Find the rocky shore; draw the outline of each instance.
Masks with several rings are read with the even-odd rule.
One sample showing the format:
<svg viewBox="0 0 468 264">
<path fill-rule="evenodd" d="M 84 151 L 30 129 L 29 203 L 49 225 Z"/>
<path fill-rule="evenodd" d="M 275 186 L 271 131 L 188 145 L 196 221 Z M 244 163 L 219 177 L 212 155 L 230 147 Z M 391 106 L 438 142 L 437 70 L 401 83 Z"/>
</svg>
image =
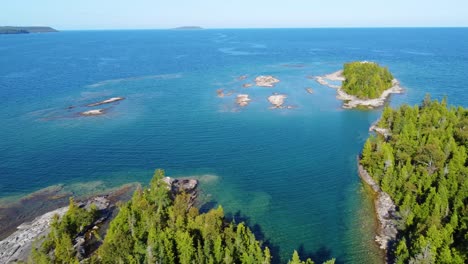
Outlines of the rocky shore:
<svg viewBox="0 0 468 264">
<path fill-rule="evenodd" d="M 382 135 L 383 136 L 387 139 L 391 136 L 391 133 L 389 129 L 378 127 L 377 125 L 379 121 L 378 119 L 377 121 L 370 126 L 369 131 L 370 132 L 374 132 Z"/>
<path fill-rule="evenodd" d="M 0 263 L 7 263 L 19 261 L 26 261 L 31 251 L 33 242 L 38 238 L 47 235 L 50 230 L 50 225 L 52 222 L 55 215 L 61 217 L 70 209 L 66 206 L 49 212 L 36 218 L 32 221 L 28 223 L 24 223 L 17 227 L 17 231 L 16 231 L 5 239 L 0 242 Z M 94 204 L 98 210 L 100 218 L 91 225 L 83 229 L 74 240 L 74 246 L 77 250 L 78 254 L 84 258 L 86 252 L 85 248 L 86 244 L 85 234 L 92 229 L 97 230 L 98 226 L 108 219 L 111 214 L 109 210 L 110 202 L 105 196 L 99 196 L 88 200 L 88 201 L 78 203 L 78 206 L 88 208 Z"/>
<path fill-rule="evenodd" d="M 337 99 L 344 101 L 343 108 L 348 109 L 359 107 L 366 107 L 371 109 L 378 107 L 383 106 L 386 100 L 390 94 L 398 94 L 403 92 L 403 89 L 400 85 L 399 81 L 395 79 L 391 81 L 393 86 L 383 92 L 380 97 L 373 99 L 361 99 L 355 96 L 347 94 L 342 88 L 342 86 L 335 85 L 328 82 L 331 81 L 344 81 L 343 71 L 341 70 L 336 72 L 322 76 L 316 76 L 315 79 L 319 84 L 332 88 L 337 89 Z"/>
<path fill-rule="evenodd" d="M 163 180 L 168 186 L 168 188 L 171 192 L 171 193 L 174 199 L 176 195 L 180 193 L 186 193 L 190 195 L 190 198 L 189 207 L 192 207 L 194 204 L 198 195 L 197 189 L 198 185 L 198 180 L 192 179 L 177 179 L 169 177 L 164 177 Z"/>
<path fill-rule="evenodd" d="M 55 215 L 62 217 L 68 210 L 68 206 L 50 211 L 33 219 L 35 220 L 18 225 L 17 230 L 0 242 L 0 263 L 9 263 L 21 261 L 26 261 L 31 252 L 34 241 L 43 236 L 47 235 L 50 230 L 50 226 Z M 80 260 L 87 258 L 97 248 L 100 241 L 91 236 L 90 233 L 96 231 L 102 236 L 107 232 L 106 228 L 115 215 L 116 202 L 129 199 L 125 194 L 130 190 L 128 185 L 123 187 L 106 195 L 97 196 L 78 203 L 78 207 L 83 207 L 88 209 L 94 204 L 98 210 L 99 218 L 90 225 L 84 228 L 73 240 L 73 245 L 76 250 Z M 189 206 L 193 206 L 198 195 L 197 189 L 198 185 L 198 181 L 194 179 L 177 179 L 166 177 L 162 180 L 167 184 L 173 198 L 177 194 L 183 192 L 190 195 L 190 202 Z"/>
<path fill-rule="evenodd" d="M 379 226 L 375 240 L 380 246 L 380 248 L 384 250 L 388 253 L 390 250 L 396 238 L 398 232 L 397 227 L 396 221 L 398 220 L 397 212 L 395 204 L 389 195 L 380 188 L 380 187 L 363 167 L 362 165 L 358 164 L 358 171 L 361 178 L 367 185 L 371 187 L 376 196 L 374 203 L 377 218 L 379 222 Z"/>
</svg>

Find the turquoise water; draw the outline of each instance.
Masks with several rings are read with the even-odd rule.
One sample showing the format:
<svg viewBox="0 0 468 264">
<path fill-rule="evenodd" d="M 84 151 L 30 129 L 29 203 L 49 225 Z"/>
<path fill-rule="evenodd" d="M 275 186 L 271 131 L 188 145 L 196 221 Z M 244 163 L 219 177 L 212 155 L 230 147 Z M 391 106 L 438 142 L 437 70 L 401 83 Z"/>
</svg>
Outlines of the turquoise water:
<svg viewBox="0 0 468 264">
<path fill-rule="evenodd" d="M 23 35 L 0 35 L 0 161 L 0 198 L 24 195 L 55 184 L 64 184 L 77 192 L 87 192 L 86 185 L 112 187 L 133 181 L 148 182 L 155 168 L 164 168 L 169 176 L 198 176 L 209 202 L 204 209 L 221 203 L 227 214 L 237 221 L 247 219 L 250 225 L 274 246 L 276 253 L 285 258 L 295 249 L 318 260 L 333 256 L 345 263 L 374 263 L 382 258 L 373 240 L 372 204 L 356 173 L 356 156 L 368 134 L 368 126 L 379 117 L 380 111 L 342 110 L 333 89 L 321 86 L 306 77 L 310 75 L 320 75 L 338 70 L 345 61 L 372 60 L 389 67 L 407 90 L 405 94 L 392 96 L 390 104 L 419 103 L 427 92 L 438 98 L 447 95 L 450 103 L 467 106 L 468 98 L 465 81 L 468 64 L 468 29 L 267 29 L 257 30 L 147 31 L 84 31 Z M 79 117 L 78 112 L 88 110 L 84 105 L 115 96 L 124 96 L 126 100 L 105 107 L 107 114 L 97 117 Z M 282 81 L 274 88 L 242 88 L 243 83 L 250 82 L 259 74 L 272 74 Z M 235 97 L 218 98 L 215 91 L 220 88 L 248 94 L 253 100 L 247 107 L 240 109 L 234 103 Z M 274 92 L 286 93 L 288 105 L 296 105 L 296 109 L 270 110 L 266 98 Z M 237 81 L 240 75 L 249 75 L 246 81 Z M 307 87 L 314 88 L 314 94 L 305 93 Z"/>
</svg>

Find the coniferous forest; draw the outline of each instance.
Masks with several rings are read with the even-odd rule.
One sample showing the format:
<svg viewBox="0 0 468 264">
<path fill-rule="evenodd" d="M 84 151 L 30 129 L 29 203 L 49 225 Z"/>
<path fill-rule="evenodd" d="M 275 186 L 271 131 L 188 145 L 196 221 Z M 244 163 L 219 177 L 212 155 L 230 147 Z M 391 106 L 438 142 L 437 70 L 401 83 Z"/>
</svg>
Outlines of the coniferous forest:
<svg viewBox="0 0 468 264">
<path fill-rule="evenodd" d="M 199 213 L 198 208 L 190 206 L 190 195 L 182 193 L 172 199 L 166 183 L 162 180 L 165 173 L 161 170 L 157 170 L 148 188 L 136 190 L 131 200 L 121 206 L 118 214 L 112 221 L 102 244 L 85 263 L 187 263 L 271 263 L 272 257 L 268 247 L 264 247 L 261 243 L 244 223 L 234 224 L 226 221 L 223 210 L 221 206 L 206 213 Z M 61 219 L 55 218 L 52 225 L 52 229 L 39 248 L 34 250 L 32 254 L 32 263 L 79 263 L 75 250 L 72 244 L 72 240 L 82 227 L 91 223 L 96 216 L 94 208 L 87 209 L 78 208 L 72 199 L 68 211 Z M 295 250 L 289 263 L 294 264 L 314 263 L 309 259 L 302 261 Z M 325 263 L 332 264 L 335 260 L 331 260 Z"/>
<path fill-rule="evenodd" d="M 353 95 L 361 99 L 371 99 L 381 97 L 382 92 L 392 87 L 392 83 L 393 77 L 387 68 L 379 66 L 377 63 L 369 62 L 352 62 L 344 64 L 343 76 L 344 74 L 345 80 L 342 86 L 343 90 L 348 94 Z"/>
<path fill-rule="evenodd" d="M 399 216 L 398 223 L 399 232 L 393 254 L 397 263 L 466 263 L 468 259 L 468 132 L 468 110 L 461 107 L 448 106 L 446 99 L 439 102 L 427 96 L 420 106 L 403 105 L 396 110 L 386 107 L 377 126 L 388 130 L 383 134 L 370 137 L 365 144 L 360 162 L 369 173 L 392 198 L 397 206 Z"/>
</svg>

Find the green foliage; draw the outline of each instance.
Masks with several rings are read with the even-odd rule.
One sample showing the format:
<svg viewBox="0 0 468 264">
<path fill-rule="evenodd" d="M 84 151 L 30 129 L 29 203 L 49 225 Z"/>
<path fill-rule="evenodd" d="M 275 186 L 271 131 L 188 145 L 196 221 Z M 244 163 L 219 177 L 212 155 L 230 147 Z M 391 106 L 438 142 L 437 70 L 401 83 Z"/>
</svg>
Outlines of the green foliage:
<svg viewBox="0 0 468 264">
<path fill-rule="evenodd" d="M 346 79 L 343 83 L 343 90 L 347 93 L 362 99 L 369 99 L 381 97 L 382 92 L 390 88 L 392 84 L 393 77 L 387 68 L 382 67 L 375 63 L 367 62 L 353 62 L 345 64 L 343 74 Z"/>
<path fill-rule="evenodd" d="M 303 261 L 301 260 L 299 255 L 297 251 L 294 251 L 292 258 L 288 263 L 289 264 L 314 264 L 314 263 L 310 258 L 305 261 Z"/>
<path fill-rule="evenodd" d="M 234 224 L 225 221 L 223 208 L 221 206 L 206 213 L 200 214 L 197 208 L 189 206 L 191 197 L 187 194 L 178 194 L 172 201 L 167 184 L 163 181 L 164 171 L 157 169 L 148 189 L 136 189 L 131 200 L 121 206 L 118 214 L 111 222 L 103 243 L 96 252 L 86 263 L 162 263 L 166 264 L 221 263 L 270 264 L 272 257 L 268 247 L 262 247 L 261 243 L 244 223 Z M 32 255 L 34 263 L 78 263 L 71 239 L 86 225 L 92 222 L 96 215 L 94 210 L 87 211 L 78 207 L 71 199 L 69 211 L 60 221 L 57 216 L 54 220 L 52 231 L 39 249 L 34 251 Z M 294 252 L 293 259 L 289 263 L 306 264 L 313 264 L 312 260 L 301 261 L 298 254 Z"/>
<path fill-rule="evenodd" d="M 262 249 L 260 242 L 256 240 L 252 232 L 242 223 L 237 225 L 231 224 L 226 224 L 222 206 L 201 215 L 197 209 L 189 206 L 190 196 L 186 194 L 177 195 L 173 202 L 169 197 L 169 191 L 166 184 L 161 180 L 164 175 L 164 171 L 158 170 L 151 181 L 149 189 L 137 190 L 131 200 L 122 206 L 119 213 L 113 221 L 94 261 L 101 263 L 182 263 L 270 263 L 271 256 L 268 248 Z"/>
<path fill-rule="evenodd" d="M 468 132 L 468 110 L 463 108 L 447 107 L 445 99 L 441 102 L 431 100 L 427 95 L 421 107 L 404 105 L 397 110 L 385 109 L 378 126 L 389 129 L 391 135 L 388 139 L 381 135 L 371 138 L 365 143 L 362 155 L 361 164 L 393 199 L 397 205 L 401 219 L 398 224 L 400 230 L 394 252 L 396 263 L 466 263 L 468 259 L 468 157 L 466 141 Z"/>
<path fill-rule="evenodd" d="M 55 215 L 51 224 L 51 231 L 44 239 L 41 246 L 33 249 L 32 256 L 32 261 L 35 263 L 78 263 L 75 249 L 73 248 L 72 239 L 85 227 L 93 223 L 97 217 L 97 210 L 95 206 L 91 206 L 89 210 L 83 208 L 79 208 L 72 198 L 70 198 L 69 209 L 61 219 L 59 219 L 58 215 Z"/>
</svg>

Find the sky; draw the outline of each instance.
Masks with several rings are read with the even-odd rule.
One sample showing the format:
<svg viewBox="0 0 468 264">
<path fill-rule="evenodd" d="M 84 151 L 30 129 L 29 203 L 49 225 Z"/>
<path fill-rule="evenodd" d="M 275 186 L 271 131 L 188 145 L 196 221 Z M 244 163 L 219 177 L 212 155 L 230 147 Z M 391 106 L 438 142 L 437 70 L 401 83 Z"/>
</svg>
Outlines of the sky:
<svg viewBox="0 0 468 264">
<path fill-rule="evenodd" d="M 182 26 L 201 26 L 205 28 L 297 28 L 320 27 L 435 27 L 468 26 L 468 0 L 305 0 L 238 0 L 234 1 L 208 0 L 82 0 L 5 0 L 0 7 L 0 25 L 35 26 L 50 26 L 60 30 L 99 29 L 161 29 Z"/>
</svg>

